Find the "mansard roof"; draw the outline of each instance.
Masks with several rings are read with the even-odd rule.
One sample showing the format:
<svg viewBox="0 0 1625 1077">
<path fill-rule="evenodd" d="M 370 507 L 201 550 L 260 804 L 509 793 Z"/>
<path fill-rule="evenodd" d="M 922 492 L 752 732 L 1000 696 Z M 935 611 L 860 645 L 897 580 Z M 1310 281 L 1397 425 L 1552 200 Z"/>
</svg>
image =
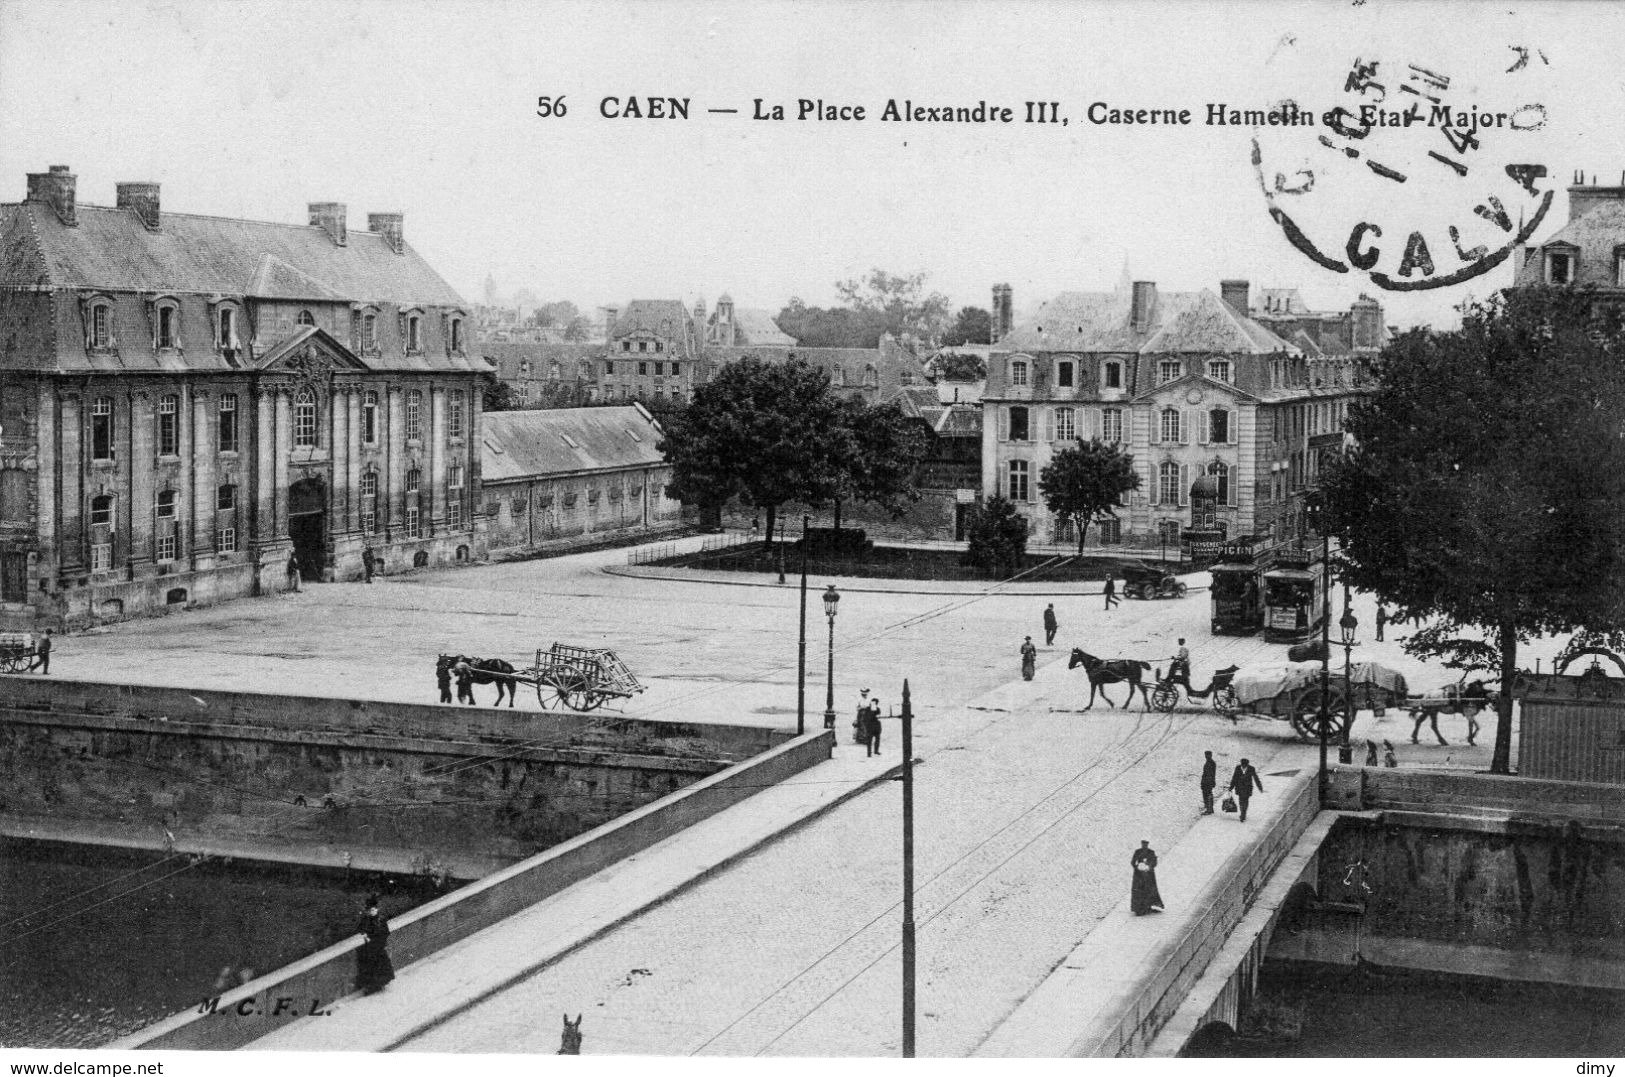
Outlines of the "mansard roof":
<svg viewBox="0 0 1625 1077">
<path fill-rule="evenodd" d="M 1618 251 L 1625 242 L 1625 201 L 1606 201 L 1597 205 L 1547 239 L 1532 245 L 1527 258 L 1516 270 L 1515 287 L 1543 284 L 1545 271 L 1539 251 L 1557 245 L 1567 245 L 1578 249 L 1574 283 L 1578 286 L 1596 286 L 1613 289 L 1621 285 L 1616 276 Z"/>
<path fill-rule="evenodd" d="M 1132 292 L 1063 292 L 1042 306 L 1036 315 L 999 340 L 996 351 L 1185 353 L 1190 352 L 1260 354 L 1296 351 L 1295 347 L 1252 319 L 1239 314 L 1208 288 L 1197 292 L 1155 292 L 1147 327 L 1136 329 L 1132 322 Z"/>
<path fill-rule="evenodd" d="M 782 331 L 769 311 L 758 309 L 734 309 L 733 316 L 738 336 L 737 343 L 751 345 L 769 345 L 794 346 L 798 343 L 796 339 Z"/>
<path fill-rule="evenodd" d="M 680 300 L 633 300 L 616 314 L 613 329 L 613 336 L 618 339 L 639 331 L 685 340 L 684 333 L 691 314 Z"/>
<path fill-rule="evenodd" d="M 464 301 L 409 245 L 398 255 L 382 234 L 349 229 L 346 246 L 338 246 L 321 227 L 164 212 L 160 231 L 148 230 L 133 210 L 77 204 L 77 225 L 66 225 L 43 201 L 0 205 L 0 235 L 5 241 L 5 254 L 0 259 L 0 285 L 22 284 L 152 293 L 196 293 L 451 307 L 465 307 Z"/>
<path fill-rule="evenodd" d="M 641 405 L 487 412 L 481 416 L 483 482 L 488 483 L 539 478 L 555 475 L 661 465 L 665 459 L 656 447 L 664 431 Z"/>
</svg>

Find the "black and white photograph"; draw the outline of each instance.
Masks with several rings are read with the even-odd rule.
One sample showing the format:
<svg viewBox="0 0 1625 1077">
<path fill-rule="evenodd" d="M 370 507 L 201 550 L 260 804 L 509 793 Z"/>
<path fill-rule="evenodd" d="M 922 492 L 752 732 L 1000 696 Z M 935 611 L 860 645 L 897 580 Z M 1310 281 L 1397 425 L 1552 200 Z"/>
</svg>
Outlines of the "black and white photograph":
<svg viewBox="0 0 1625 1077">
<path fill-rule="evenodd" d="M 1625 7 L 1600 2 L 1107 0 L 0 0 L 0 1062 L 10 1074 L 208 1074 L 233 1050 L 253 1074 L 457 1070 L 533 1075 L 556 1054 L 696 1069 L 692 1057 L 794 1059 L 1198 1059 L 1300 1074 L 1307 1059 L 1610 1077 L 1625 1050 Z"/>
</svg>

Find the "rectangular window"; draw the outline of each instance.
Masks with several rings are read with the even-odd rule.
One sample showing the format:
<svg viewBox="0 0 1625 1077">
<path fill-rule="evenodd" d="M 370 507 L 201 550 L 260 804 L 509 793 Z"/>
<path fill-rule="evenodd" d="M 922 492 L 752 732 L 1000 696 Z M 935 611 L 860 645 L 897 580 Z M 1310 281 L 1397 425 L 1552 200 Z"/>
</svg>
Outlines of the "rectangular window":
<svg viewBox="0 0 1625 1077">
<path fill-rule="evenodd" d="M 631 341 L 623 341 L 622 348 L 624 352 L 631 352 Z"/>
<path fill-rule="evenodd" d="M 408 440 L 421 440 L 421 429 L 422 395 L 421 391 L 413 390 L 407 394 L 405 410 L 405 435 Z"/>
<path fill-rule="evenodd" d="M 237 532 L 235 527 L 228 526 L 219 529 L 217 536 L 217 551 L 223 553 L 232 553 L 237 552 Z"/>
<path fill-rule="evenodd" d="M 654 374 L 657 376 L 663 376 L 664 372 L 664 361 L 656 361 L 654 364 Z"/>
<path fill-rule="evenodd" d="M 233 510 L 236 506 L 236 487 L 232 485 L 220 485 L 217 489 L 217 510 Z"/>
<path fill-rule="evenodd" d="M 108 543 L 100 543 L 91 545 L 91 572 L 96 573 L 104 573 L 112 570 L 112 545 Z"/>
<path fill-rule="evenodd" d="M 175 323 L 175 308 L 166 306 L 158 309 L 158 348 L 163 349 L 172 349 L 176 346 Z"/>
<path fill-rule="evenodd" d="M 677 361 L 672 361 L 670 365 L 670 371 L 671 375 L 676 376 L 680 374 L 680 363 Z"/>
<path fill-rule="evenodd" d="M 107 348 L 111 346 L 110 316 L 110 307 L 104 304 L 98 304 L 92 308 L 92 348 Z"/>
<path fill-rule="evenodd" d="M 1211 360 L 1208 365 L 1208 376 L 1216 380 L 1226 382 L 1231 382 L 1231 363 L 1227 360 Z"/>
<path fill-rule="evenodd" d="M 1059 362 L 1057 370 L 1057 387 L 1072 387 L 1074 383 L 1074 363 L 1067 361 Z"/>
<path fill-rule="evenodd" d="M 101 397 L 94 401 L 91 408 L 91 438 L 92 460 L 114 460 L 114 433 L 113 400 L 108 397 Z"/>
<path fill-rule="evenodd" d="M 1215 444 L 1224 444 L 1230 442 L 1229 423 L 1230 413 L 1224 409 L 1214 409 L 1209 416 L 1209 442 Z"/>
<path fill-rule="evenodd" d="M 1099 541 L 1103 545 L 1117 545 L 1121 543 L 1121 521 L 1115 517 L 1107 517 L 1099 520 L 1097 524 Z"/>
<path fill-rule="evenodd" d="M 371 352 L 376 350 L 376 337 L 377 315 L 369 313 L 362 316 L 362 331 L 361 344 L 363 351 Z"/>
<path fill-rule="evenodd" d="M 1121 443 L 1123 439 L 1122 432 L 1122 410 L 1115 408 L 1108 408 L 1103 411 L 1103 422 L 1102 439 L 1109 443 Z"/>
<path fill-rule="evenodd" d="M 1055 413 L 1055 440 L 1072 440 L 1076 439 L 1074 408 L 1058 408 Z"/>
<path fill-rule="evenodd" d="M 453 390 L 450 394 L 448 413 L 448 438 L 457 439 L 464 437 L 464 403 L 465 395 L 462 390 Z"/>
<path fill-rule="evenodd" d="M 178 397 L 174 395 L 166 395 L 161 398 L 158 405 L 158 451 L 160 455 L 173 456 L 178 454 Z"/>
<path fill-rule="evenodd" d="M 1029 441 L 1029 410 L 1025 407 L 1011 407 L 1010 412 L 1010 435 L 1009 440 L 1020 442 Z"/>
<path fill-rule="evenodd" d="M 376 392 L 369 391 L 365 393 L 362 408 L 362 442 L 370 445 L 377 443 L 377 428 L 378 396 Z"/>
<path fill-rule="evenodd" d="M 640 341 L 637 348 L 638 352 L 642 353 L 647 352 L 647 342 Z"/>
<path fill-rule="evenodd" d="M 1029 479 L 1029 465 L 1027 461 L 1015 460 L 1009 463 L 1009 499 L 1013 501 L 1024 502 L 1028 501 L 1030 492 Z"/>
<path fill-rule="evenodd" d="M 1027 361 L 1017 360 L 1010 364 L 1010 382 L 1013 387 L 1026 387 L 1029 382 Z"/>
<path fill-rule="evenodd" d="M 454 529 L 459 528 L 462 524 L 463 507 L 460 497 L 449 500 L 447 507 L 447 523 L 449 527 Z"/>
<path fill-rule="evenodd" d="M 1176 360 L 1164 360 L 1159 362 L 1159 384 L 1164 384 L 1175 380 L 1181 376 L 1181 363 Z"/>
<path fill-rule="evenodd" d="M 238 402 L 237 394 L 223 394 L 220 400 L 218 414 L 218 452 L 235 452 L 239 450 L 238 420 L 237 408 Z"/>
<path fill-rule="evenodd" d="M 174 519 L 176 512 L 176 492 L 172 490 L 158 492 L 156 506 L 156 515 L 158 519 Z"/>
<path fill-rule="evenodd" d="M 361 510 L 361 528 L 363 532 L 374 533 L 377 529 L 376 524 L 377 520 L 376 503 L 374 499 L 367 499 L 362 501 Z"/>
<path fill-rule="evenodd" d="M 411 505 L 406 508 L 405 517 L 405 529 L 408 536 L 415 538 L 421 538 L 421 519 L 420 510 L 417 505 Z"/>
<path fill-rule="evenodd" d="M 614 376 L 614 360 L 605 360 L 605 376 Z"/>
<path fill-rule="evenodd" d="M 160 563 L 172 562 L 176 559 L 177 541 L 175 534 L 171 533 L 166 535 L 162 535 L 157 538 L 156 549 L 156 560 Z"/>
<path fill-rule="evenodd" d="M 235 309 L 227 307 L 218 310 L 218 333 L 217 346 L 222 349 L 234 348 L 237 335 L 235 327 Z"/>
<path fill-rule="evenodd" d="M 1553 251 L 1548 253 L 1548 283 L 1555 285 L 1564 285 L 1572 283 L 1573 277 L 1573 257 L 1570 253 Z"/>
<path fill-rule="evenodd" d="M 645 361 L 639 361 L 637 365 L 637 373 L 641 376 L 646 376 L 648 373 L 648 363 Z"/>
<path fill-rule="evenodd" d="M 1103 370 L 1103 384 L 1105 388 L 1112 389 L 1122 388 L 1122 363 L 1113 361 L 1105 364 Z"/>
</svg>

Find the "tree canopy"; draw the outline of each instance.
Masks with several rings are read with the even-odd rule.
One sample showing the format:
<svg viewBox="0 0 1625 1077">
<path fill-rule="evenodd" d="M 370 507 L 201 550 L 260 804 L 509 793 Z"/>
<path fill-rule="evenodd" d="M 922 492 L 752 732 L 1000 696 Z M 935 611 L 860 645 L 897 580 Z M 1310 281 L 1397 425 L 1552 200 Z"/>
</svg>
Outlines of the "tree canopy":
<svg viewBox="0 0 1625 1077">
<path fill-rule="evenodd" d="M 1537 634 L 1574 632 L 1614 633 L 1625 627 L 1625 345 L 1620 310 L 1582 289 L 1515 289 L 1487 303 L 1463 308 L 1463 327 L 1450 333 L 1413 329 L 1385 348 L 1378 367 L 1379 389 L 1349 416 L 1354 445 L 1322 474 L 1321 526 L 1340 539 L 1344 576 L 1355 586 L 1375 592 L 1402 617 L 1420 616 L 1436 622 L 1407 640 L 1407 649 L 1420 656 L 1443 656 L 1454 667 L 1497 669 L 1505 689 L 1514 683 L 1518 644 Z M 1506 774 L 1510 764 L 1511 699 L 1502 692 L 1491 771 Z"/>
<path fill-rule="evenodd" d="M 986 499 L 971 515 L 967 527 L 968 547 L 965 560 L 985 573 L 997 578 L 1007 578 L 1016 574 L 1024 556 L 1027 537 L 1027 521 L 1008 498 L 995 494 Z"/>
<path fill-rule="evenodd" d="M 941 343 L 948 347 L 956 347 L 964 345 L 983 345 L 991 343 L 992 319 L 990 312 L 985 309 L 971 306 L 967 306 L 960 309 L 951 327 L 942 334 Z"/>
<path fill-rule="evenodd" d="M 868 405 L 856 397 L 839 402 L 840 426 L 851 436 L 837 443 L 836 476 L 834 496 L 835 526 L 839 527 L 839 502 L 849 498 L 873 503 L 896 518 L 921 497 L 915 484 L 916 472 L 929 450 L 931 435 L 920 422 L 907 418 L 895 403 Z"/>
<path fill-rule="evenodd" d="M 1049 510 L 1058 517 L 1071 518 L 1076 528 L 1079 553 L 1083 552 L 1088 525 L 1097 518 L 1115 516 L 1115 509 L 1123 506 L 1123 496 L 1140 487 L 1140 478 L 1134 469 L 1132 456 L 1115 443 L 1106 443 L 1097 439 L 1073 443 L 1055 454 L 1039 474 L 1039 489 Z"/>
<path fill-rule="evenodd" d="M 845 305 L 827 308 L 809 306 L 794 297 L 775 319 L 782 330 L 807 347 L 875 348 L 882 335 L 888 333 L 900 338 L 906 333 L 928 343 L 936 343 L 951 321 L 949 299 L 940 293 L 924 291 L 927 274 L 895 275 L 877 268 L 866 276 L 836 283 L 835 287 Z"/>
</svg>

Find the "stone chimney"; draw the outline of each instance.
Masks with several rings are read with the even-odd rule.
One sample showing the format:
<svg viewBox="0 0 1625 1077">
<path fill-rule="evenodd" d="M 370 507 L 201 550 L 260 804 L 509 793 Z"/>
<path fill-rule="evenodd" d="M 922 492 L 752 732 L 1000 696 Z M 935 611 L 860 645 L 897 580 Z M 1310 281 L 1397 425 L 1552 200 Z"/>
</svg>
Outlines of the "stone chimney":
<svg viewBox="0 0 1625 1077">
<path fill-rule="evenodd" d="M 386 213 L 368 213 L 368 228 L 369 232 L 382 234 L 389 246 L 398 255 L 404 254 L 403 220 L 404 214 L 400 212 L 390 212 Z"/>
<path fill-rule="evenodd" d="M 1583 172 L 1576 172 L 1574 179 L 1574 184 L 1567 189 L 1569 200 L 1568 222 L 1572 222 L 1579 219 L 1602 203 L 1625 201 L 1625 173 L 1621 176 L 1622 186 L 1600 187 L 1596 185 L 1596 176 L 1592 175 L 1590 185 L 1585 185 L 1585 177 Z"/>
<path fill-rule="evenodd" d="M 27 173 L 27 200 L 49 203 L 65 225 L 73 226 L 77 224 L 75 208 L 76 176 L 71 173 L 68 165 L 51 165 L 46 173 Z"/>
<path fill-rule="evenodd" d="M 618 313 L 618 307 L 614 306 L 607 306 L 602 308 L 604 312 L 605 336 L 606 343 L 613 339 L 616 320 Z"/>
<path fill-rule="evenodd" d="M 1249 281 L 1237 279 L 1227 279 L 1220 282 L 1221 297 L 1223 301 L 1238 313 L 1245 317 L 1249 315 L 1250 306 Z"/>
<path fill-rule="evenodd" d="M 1156 302 L 1156 286 L 1154 282 L 1136 281 L 1132 283 L 1131 327 L 1134 332 L 1147 332 L 1151 326 Z"/>
<path fill-rule="evenodd" d="M 1351 307 L 1353 326 L 1353 335 L 1352 346 L 1356 351 L 1380 351 L 1383 346 L 1384 324 L 1384 311 L 1379 302 L 1362 292 Z"/>
<path fill-rule="evenodd" d="M 342 203 L 308 203 L 309 225 L 322 227 L 337 246 L 347 246 L 346 205 Z"/>
<path fill-rule="evenodd" d="M 159 231 L 161 226 L 160 205 L 160 187 L 158 183 L 150 182 L 121 182 L 116 184 L 116 203 L 118 208 L 133 210 L 146 228 L 152 231 Z"/>
<path fill-rule="evenodd" d="M 1011 285 L 999 284 L 993 287 L 993 305 L 991 323 L 991 342 L 996 343 L 1013 329 L 1013 302 Z"/>
</svg>

